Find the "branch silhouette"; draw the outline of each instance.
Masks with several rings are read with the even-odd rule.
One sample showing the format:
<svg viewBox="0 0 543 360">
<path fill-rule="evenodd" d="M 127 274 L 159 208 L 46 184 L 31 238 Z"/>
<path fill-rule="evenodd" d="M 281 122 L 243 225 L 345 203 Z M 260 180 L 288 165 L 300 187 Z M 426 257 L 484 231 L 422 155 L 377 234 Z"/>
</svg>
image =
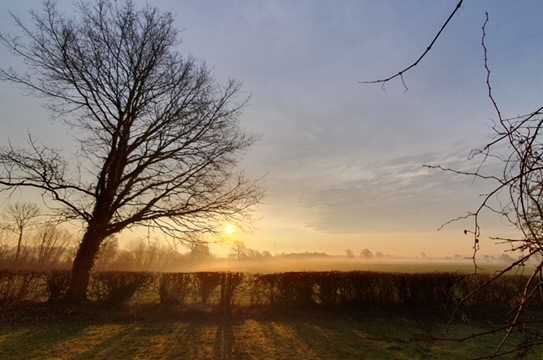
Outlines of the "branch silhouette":
<svg viewBox="0 0 543 360">
<path fill-rule="evenodd" d="M 388 82 L 399 77 L 405 90 L 408 90 L 404 77 L 404 74 L 412 69 L 418 65 L 425 57 L 430 51 L 441 35 L 445 29 L 461 7 L 463 3 L 463 0 L 460 0 L 450 14 L 439 30 L 426 48 L 416 60 L 409 65 L 403 68 L 399 71 L 387 77 L 379 79 L 366 81 L 359 81 L 360 84 L 380 84 L 384 85 Z"/>
</svg>

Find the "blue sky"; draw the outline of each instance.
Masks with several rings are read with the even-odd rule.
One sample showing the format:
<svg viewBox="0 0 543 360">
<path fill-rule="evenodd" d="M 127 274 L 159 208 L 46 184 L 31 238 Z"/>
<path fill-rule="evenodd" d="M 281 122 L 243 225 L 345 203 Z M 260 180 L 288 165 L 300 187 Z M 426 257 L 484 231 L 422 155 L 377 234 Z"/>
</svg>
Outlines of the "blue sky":
<svg viewBox="0 0 543 360">
<path fill-rule="evenodd" d="M 470 149 L 483 144 L 489 138 L 493 115 L 486 96 L 480 39 L 484 11 L 488 10 L 490 18 L 487 43 L 494 76 L 495 93 L 507 116 L 535 109 L 543 89 L 541 65 L 542 49 L 537 45 L 543 34 L 539 18 L 543 5 L 538 1 L 467 1 L 436 46 L 421 65 L 405 76 L 410 91 L 405 92 L 400 82 L 390 83 L 384 91 L 378 86 L 361 86 L 358 81 L 388 75 L 418 56 L 457 1 L 194 1 L 156 0 L 151 4 L 174 14 L 183 39 L 180 50 L 206 62 L 219 80 L 234 78 L 243 82 L 243 92 L 252 97 L 242 117 L 243 127 L 260 138 L 243 159 L 242 167 L 250 175 L 263 178 L 262 183 L 267 193 L 262 205 L 257 208 L 252 231 L 236 235 L 250 246 L 275 252 L 317 250 L 339 253 L 348 248 L 355 250 L 366 248 L 397 254 L 415 255 L 421 252 L 435 256 L 470 252 L 471 242 L 460 233 L 463 226 L 457 225 L 440 232 L 434 230 L 444 221 L 472 209 L 485 185 L 468 179 L 449 176 L 422 168 L 423 163 L 439 163 L 462 167 Z M 0 142 L 20 143 L 29 131 L 43 142 L 74 151 L 70 133 L 63 124 L 50 119 L 40 102 L 12 85 L 4 83 L 0 85 Z M 0 2 L 0 31 L 13 32 L 8 10 L 24 18 L 26 10 L 38 8 L 40 1 L 20 0 Z M 487 219 L 486 236 L 504 229 L 497 220 Z M 4 49 L 0 48 L 0 63 L 18 65 Z M 59 1 L 59 7 L 69 13 L 73 1 Z M 492 253 L 496 250 L 487 239 L 484 252 Z"/>
</svg>

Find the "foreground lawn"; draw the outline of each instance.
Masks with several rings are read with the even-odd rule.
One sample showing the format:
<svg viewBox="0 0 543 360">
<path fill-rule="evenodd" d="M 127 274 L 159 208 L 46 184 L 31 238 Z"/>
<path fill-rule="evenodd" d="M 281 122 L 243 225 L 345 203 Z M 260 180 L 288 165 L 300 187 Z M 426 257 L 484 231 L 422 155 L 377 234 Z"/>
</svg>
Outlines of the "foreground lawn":
<svg viewBox="0 0 543 360">
<path fill-rule="evenodd" d="M 230 359 L 293 359 L 297 360 L 340 359 L 467 359 L 491 354 L 501 337 L 501 333 L 464 342 L 454 342 L 430 340 L 429 336 L 461 337 L 477 331 L 487 330 L 490 326 L 454 325 L 445 333 L 446 326 L 441 323 L 423 322 L 392 315 L 354 318 L 342 315 L 318 314 L 277 318 L 247 317 L 235 320 L 211 319 L 194 319 L 190 320 L 164 319 L 107 320 L 85 319 L 73 320 L 43 319 L 0 325 L 0 359 Z M 533 359 L 542 358 L 532 354 Z"/>
</svg>

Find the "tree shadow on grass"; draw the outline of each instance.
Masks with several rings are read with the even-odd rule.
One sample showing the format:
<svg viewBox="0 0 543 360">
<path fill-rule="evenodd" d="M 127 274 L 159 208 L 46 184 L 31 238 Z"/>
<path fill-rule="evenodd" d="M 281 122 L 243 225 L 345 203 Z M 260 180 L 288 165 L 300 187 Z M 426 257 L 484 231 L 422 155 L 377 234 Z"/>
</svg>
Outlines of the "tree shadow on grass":
<svg viewBox="0 0 543 360">
<path fill-rule="evenodd" d="M 351 323 L 340 321 L 326 322 L 295 322 L 290 324 L 293 334 L 311 348 L 318 358 L 323 359 L 341 358 L 342 359 L 406 359 L 431 358 L 427 352 L 423 350 L 413 351 L 408 341 L 401 336 L 398 336 L 392 331 L 387 334 L 383 334 L 378 328 L 371 329 L 372 324 L 363 325 L 364 330 L 359 329 L 356 323 Z"/>
<path fill-rule="evenodd" d="M 46 324 L 29 326 L 21 329 L 8 327 L 0 330 L 2 340 L 0 343 L 0 359 L 22 359 L 39 358 L 57 344 L 79 338 L 86 327 L 86 324 L 75 323 L 58 325 L 56 324 Z"/>
<path fill-rule="evenodd" d="M 214 346 L 214 358 L 218 360 L 229 360 L 238 359 L 239 357 L 234 354 L 234 338 L 232 326 L 232 322 L 228 319 L 219 320 L 216 331 L 215 335 Z"/>
<path fill-rule="evenodd" d="M 102 341 L 92 344 L 87 344 L 88 346 L 85 350 L 77 354 L 74 354 L 73 359 L 79 359 L 81 360 L 95 358 L 114 359 L 123 357 L 128 358 L 133 357 L 141 353 L 143 348 L 147 347 L 150 338 L 157 335 L 155 329 L 142 328 L 137 325 L 125 325 L 122 331 L 114 336 L 104 338 Z"/>
<path fill-rule="evenodd" d="M 81 354 L 77 359 L 131 359 L 135 358 L 150 359 L 211 359 L 212 338 L 209 324 L 195 321 L 189 322 L 165 322 L 132 324 L 119 336 L 107 340 Z"/>
<path fill-rule="evenodd" d="M 375 329 L 376 334 L 360 335 L 355 322 L 330 319 L 285 318 L 281 319 L 252 319 L 236 320 L 217 318 L 212 320 L 200 321 L 193 319 L 188 320 L 123 323 L 87 323 L 67 321 L 60 323 L 26 327 L 4 335 L 5 339 L 0 344 L 0 358 L 19 359 L 39 358 L 86 359 L 121 359 L 134 358 L 157 359 L 215 359 L 222 360 L 267 358 L 272 359 L 283 359 L 290 358 L 303 360 L 340 358 L 345 359 L 384 358 L 376 355 L 390 354 L 400 354 L 406 350 L 403 343 L 381 337 L 380 329 Z M 362 324 L 366 332 L 369 324 Z"/>
<path fill-rule="evenodd" d="M 348 317 L 308 314 L 301 316 L 288 316 L 239 318 L 231 319 L 215 316 L 206 319 L 186 318 L 127 321 L 74 321 L 51 322 L 43 321 L 38 324 L 23 324 L 0 327 L 0 359 L 16 359 L 132 359 L 136 358 L 151 359 L 191 359 L 196 360 L 215 359 L 219 360 L 250 359 L 294 359 L 298 360 L 353 359 L 457 359 L 468 358 L 491 348 L 488 343 L 476 341 L 470 344 L 442 343 L 427 341 L 413 341 L 414 337 L 430 330 L 417 325 L 417 321 L 393 317 L 371 317 L 355 319 Z M 475 329 L 468 325 L 455 327 L 451 336 L 459 336 Z M 433 335 L 441 335 L 437 326 L 432 329 Z"/>
<path fill-rule="evenodd" d="M 435 343 L 416 340 L 424 334 L 430 335 L 414 321 L 408 321 L 404 319 L 377 318 L 359 319 L 336 317 L 326 317 L 314 319 L 308 318 L 285 319 L 278 321 L 264 321 L 259 324 L 265 337 L 268 341 L 276 356 L 269 358 L 317 359 L 343 359 L 347 360 L 376 359 L 469 359 L 473 354 L 474 347 L 467 344 L 441 343 L 439 347 Z"/>
<path fill-rule="evenodd" d="M 317 358 L 324 359 L 421 359 L 472 359 L 481 356 L 492 355 L 503 334 L 495 334 L 477 338 L 464 342 L 444 341 L 432 340 L 432 337 L 441 338 L 459 338 L 486 329 L 477 327 L 476 323 L 470 324 L 455 324 L 449 328 L 443 323 L 430 327 L 421 325 L 417 319 L 368 318 L 364 320 L 359 319 L 354 321 L 351 319 L 338 317 L 334 319 L 311 321 L 294 321 L 287 324 L 300 340 L 311 348 Z M 525 359 L 539 359 L 540 357 L 534 353 Z M 521 340 L 513 337 L 511 341 L 513 345 Z"/>
</svg>

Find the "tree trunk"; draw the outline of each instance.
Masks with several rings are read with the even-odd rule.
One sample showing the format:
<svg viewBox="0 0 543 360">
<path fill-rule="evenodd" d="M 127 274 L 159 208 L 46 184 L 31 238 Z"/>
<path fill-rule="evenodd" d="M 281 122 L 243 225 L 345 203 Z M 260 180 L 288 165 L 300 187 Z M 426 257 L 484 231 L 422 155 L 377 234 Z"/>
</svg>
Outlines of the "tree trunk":
<svg viewBox="0 0 543 360">
<path fill-rule="evenodd" d="M 20 229 L 19 232 L 18 240 L 17 245 L 16 253 L 15 258 L 15 262 L 17 262 L 19 258 L 20 254 L 20 252 L 23 236 L 23 229 Z M 18 265 L 17 263 L 16 265 Z"/>
<path fill-rule="evenodd" d="M 69 288 L 65 297 L 67 301 L 75 303 L 80 303 L 85 301 L 90 277 L 90 273 L 92 268 L 101 243 L 105 237 L 102 232 L 94 230 L 90 225 L 83 238 L 73 263 L 71 275 L 71 280 Z"/>
</svg>

